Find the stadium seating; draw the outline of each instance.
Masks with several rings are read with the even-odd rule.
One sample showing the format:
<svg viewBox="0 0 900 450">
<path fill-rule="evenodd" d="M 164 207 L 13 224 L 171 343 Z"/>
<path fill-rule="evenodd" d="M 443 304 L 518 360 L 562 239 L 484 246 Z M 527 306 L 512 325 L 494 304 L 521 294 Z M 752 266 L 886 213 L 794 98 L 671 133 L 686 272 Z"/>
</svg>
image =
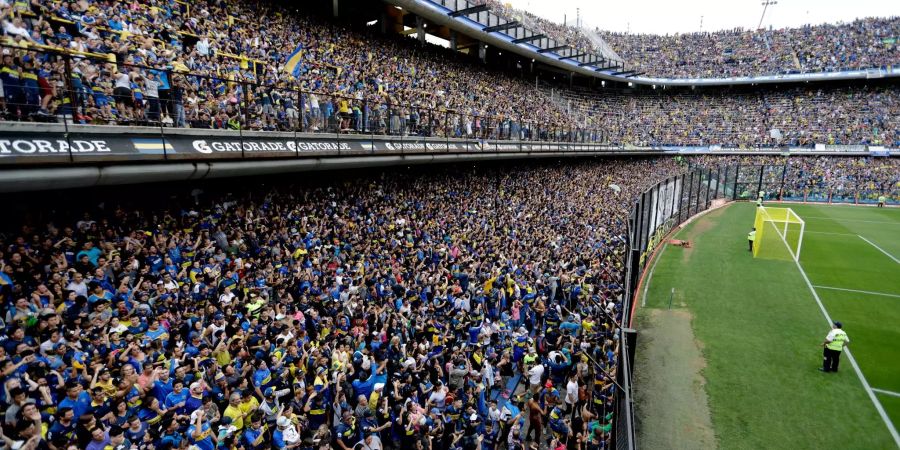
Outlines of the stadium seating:
<svg viewBox="0 0 900 450">
<path fill-rule="evenodd" d="M 595 33 L 625 61 L 629 69 L 644 73 L 650 77 L 677 78 L 713 78 L 838 71 L 856 69 L 879 68 L 900 64 L 897 39 L 900 34 L 900 17 L 884 18 L 863 18 L 848 23 L 811 25 L 795 28 L 748 30 L 741 29 L 668 35 L 623 33 L 581 28 L 571 24 L 564 25 L 537 16 L 526 11 L 515 9 L 498 0 L 476 0 L 471 3 L 490 5 L 492 11 L 509 19 L 522 21 L 529 27 L 559 41 L 584 49 L 597 52 L 602 50 L 589 35 Z"/>
<path fill-rule="evenodd" d="M 37 121 L 58 113 L 74 115 L 77 122 L 104 123 L 161 122 L 165 125 L 253 130 L 294 129 L 302 124 L 307 131 L 345 130 L 467 137 L 499 138 L 513 134 L 526 139 L 579 128 L 539 93 L 534 94 L 529 83 L 463 63 L 443 48 L 417 48 L 410 42 L 374 34 L 364 34 L 267 2 L 220 1 L 193 5 L 171 0 L 149 4 L 114 2 L 110 5 L 85 1 L 72 4 L 41 1 L 0 6 L 0 15 L 15 17 L 4 21 L 4 66 L 9 69 L 4 81 L 6 118 Z M 72 54 L 68 59 L 43 52 L 54 50 Z M 22 70 L 23 80 L 8 74 Z M 261 26 L 255 17 L 268 18 Z"/>
<path fill-rule="evenodd" d="M 897 37 L 900 29 L 900 17 L 888 18 L 867 18 L 841 24 L 826 24 L 794 28 L 755 30 L 736 30 L 668 35 L 614 33 L 603 33 L 603 37 L 629 64 L 629 68 L 645 72 L 650 76 L 677 78 L 713 78 L 794 73 L 829 72 L 853 69 L 879 68 L 899 64 Z"/>
<path fill-rule="evenodd" d="M 900 200 L 899 159 L 710 155 L 581 159 L 388 169 L 361 168 L 349 173 L 218 180 L 102 190 L 9 195 L 0 229 L 0 361 L 4 443 L 13 448 L 97 449 L 448 448 L 516 444 L 498 437 L 521 409 L 532 427 L 564 400 L 592 410 L 590 419 L 570 422 L 569 449 L 580 439 L 594 448 L 621 447 L 613 436 L 624 432 L 620 380 L 628 378 L 623 328 L 628 327 L 628 272 L 638 259 L 628 241 L 633 201 L 655 184 L 694 167 L 767 164 L 784 169 L 745 180 L 785 187 L 785 197 L 868 201 L 883 194 Z M 229 129 L 363 132 L 489 138 L 604 140 L 623 145 L 812 145 L 817 143 L 898 145 L 897 88 L 869 87 L 709 93 L 611 92 L 547 88 L 468 64 L 443 50 L 420 47 L 408 40 L 365 34 L 259 0 L 76 2 L 0 0 L 4 32 L 0 71 L 4 119 Z M 543 30 L 578 41 L 577 31 L 534 18 Z M 684 202 L 699 205 L 692 176 Z M 529 367 L 553 380 L 532 380 Z"/>
<path fill-rule="evenodd" d="M 895 88 L 810 90 L 792 89 L 756 94 L 649 95 L 602 94 L 557 88 L 557 94 L 533 88 L 533 83 L 477 67 L 435 47 L 420 48 L 409 40 L 362 33 L 265 2 L 223 1 L 191 6 L 171 0 L 149 6 L 139 3 L 114 3 L 108 8 L 87 1 L 66 5 L 41 1 L 0 6 L 4 19 L 3 73 L 5 119 L 52 121 L 62 114 L 82 123 L 121 124 L 154 124 L 222 129 L 336 131 L 449 137 L 574 140 L 632 145 L 705 145 L 746 146 L 782 144 L 809 146 L 818 143 L 894 145 L 897 141 L 898 94 Z M 835 36 L 880 36 L 896 28 L 897 20 L 867 20 L 856 23 L 857 33 L 831 33 Z M 851 53 L 844 55 L 855 61 L 882 61 L 885 57 L 861 58 Z M 260 28 L 250 18 L 260 15 L 270 18 Z M 811 37 L 823 33 L 814 27 L 807 29 Z M 870 49 L 873 55 L 888 43 Z M 776 128 L 783 139 L 771 137 Z"/>
<path fill-rule="evenodd" d="M 900 92 L 893 86 L 881 87 L 812 88 L 798 87 L 739 92 L 695 93 L 688 91 L 666 93 L 661 90 L 626 93 L 556 90 L 557 102 L 576 122 L 587 124 L 588 128 L 602 129 L 612 144 L 643 146 L 701 146 L 718 145 L 723 147 L 744 148 L 787 146 L 811 147 L 815 144 L 900 146 Z"/>
</svg>

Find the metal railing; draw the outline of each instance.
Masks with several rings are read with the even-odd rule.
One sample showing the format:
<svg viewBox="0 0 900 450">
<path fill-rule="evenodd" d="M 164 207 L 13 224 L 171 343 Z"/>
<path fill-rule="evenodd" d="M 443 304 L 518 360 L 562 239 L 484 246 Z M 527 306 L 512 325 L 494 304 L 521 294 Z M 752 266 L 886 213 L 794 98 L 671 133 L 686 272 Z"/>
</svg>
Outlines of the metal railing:
<svg viewBox="0 0 900 450">
<path fill-rule="evenodd" d="M 841 179 L 827 180 L 820 176 L 813 176 L 807 173 L 809 169 L 802 165 L 794 165 L 789 157 L 784 164 L 755 165 L 747 164 L 739 164 L 730 168 L 736 175 L 733 180 L 730 191 L 732 200 L 755 200 L 762 192 L 764 200 L 772 201 L 860 204 L 875 204 L 882 195 L 888 204 L 900 204 L 900 178 L 886 173 L 882 176 L 862 176 L 857 173 L 844 176 L 831 175 Z"/>
<path fill-rule="evenodd" d="M 188 72 L 184 67 L 154 67 L 117 61 L 106 56 L 58 50 L 0 46 L 9 58 L 3 58 L 0 70 L 9 75 L 4 83 L 5 95 L 0 106 L 5 120 L 86 124 L 145 126 L 168 128 L 224 129 L 238 131 L 271 131 L 306 132 L 339 135 L 407 136 L 488 140 L 543 141 L 579 143 L 605 143 L 608 137 L 600 130 L 565 126 L 549 121 L 528 120 L 524 115 L 479 115 L 429 105 L 429 96 L 424 93 L 421 100 L 413 103 L 394 101 L 389 93 L 371 84 L 351 95 L 300 89 L 287 83 L 268 84 L 242 78 L 237 74 L 208 75 Z"/>
<path fill-rule="evenodd" d="M 636 333 L 631 328 L 633 317 L 633 305 L 640 276 L 646 267 L 652 254 L 672 229 L 696 214 L 710 208 L 714 199 L 734 197 L 728 180 L 734 180 L 738 172 L 725 166 L 712 169 L 696 169 L 663 180 L 641 194 L 633 206 L 628 225 L 629 249 L 626 261 L 625 288 L 622 313 L 622 334 L 619 358 L 621 367 L 619 375 L 622 392 L 617 392 L 617 419 L 614 434 L 617 449 L 637 449 L 632 389 L 636 340 Z"/>
</svg>

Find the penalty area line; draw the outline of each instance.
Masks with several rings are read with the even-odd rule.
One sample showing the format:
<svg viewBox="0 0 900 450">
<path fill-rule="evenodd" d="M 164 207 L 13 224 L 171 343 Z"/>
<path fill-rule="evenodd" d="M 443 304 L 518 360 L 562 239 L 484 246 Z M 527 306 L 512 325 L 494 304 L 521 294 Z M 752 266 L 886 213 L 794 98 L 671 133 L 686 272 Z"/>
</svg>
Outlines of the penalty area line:
<svg viewBox="0 0 900 450">
<path fill-rule="evenodd" d="M 815 285 L 812 287 L 819 289 L 834 290 L 839 291 L 859 293 L 873 295 L 900 298 L 900 295 L 880 292 L 860 290 L 851 289 L 834 287 L 828 286 Z"/>
<path fill-rule="evenodd" d="M 860 382 L 883 421 L 894 441 L 896 446 L 900 449 L 900 435 L 866 379 L 849 349 L 846 349 L 842 352 L 845 353 Z M 829 325 L 833 324 L 833 320 L 828 313 L 807 275 L 798 260 L 794 260 L 796 265 L 813 296 L 819 308 Z"/>
<path fill-rule="evenodd" d="M 900 397 L 900 393 L 891 391 L 874 388 L 871 389 L 875 392 L 877 392 L 886 395 L 897 397 Z"/>
<path fill-rule="evenodd" d="M 801 216 L 801 218 L 805 220 L 808 219 L 828 220 L 836 222 L 849 222 L 870 223 L 890 225 L 900 225 L 900 222 L 890 221 L 877 221 L 869 220 L 851 219 L 835 218 L 831 217 L 813 216 Z"/>
<path fill-rule="evenodd" d="M 884 254 L 890 258 L 896 263 L 900 264 L 900 260 L 899 260 L 895 257 L 874 243 L 861 235 L 857 235 L 857 236 L 871 245 Z"/>
</svg>

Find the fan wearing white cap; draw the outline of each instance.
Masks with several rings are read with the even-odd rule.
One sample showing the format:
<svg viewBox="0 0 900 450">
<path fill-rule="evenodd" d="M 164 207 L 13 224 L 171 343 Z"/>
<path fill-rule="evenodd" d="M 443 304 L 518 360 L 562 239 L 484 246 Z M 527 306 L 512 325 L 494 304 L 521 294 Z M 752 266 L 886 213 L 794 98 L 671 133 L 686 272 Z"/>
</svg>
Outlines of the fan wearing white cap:
<svg viewBox="0 0 900 450">
<path fill-rule="evenodd" d="M 300 434 L 292 421 L 287 416 L 279 416 L 276 422 L 277 427 L 273 434 L 273 449 L 291 449 L 297 447 L 301 444 L 301 439 Z"/>
</svg>

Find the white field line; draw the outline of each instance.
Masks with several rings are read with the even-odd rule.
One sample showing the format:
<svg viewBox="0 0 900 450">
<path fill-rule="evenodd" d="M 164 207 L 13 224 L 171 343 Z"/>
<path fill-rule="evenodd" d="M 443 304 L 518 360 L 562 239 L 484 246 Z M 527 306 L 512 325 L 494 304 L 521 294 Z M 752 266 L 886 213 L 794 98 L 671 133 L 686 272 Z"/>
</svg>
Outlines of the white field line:
<svg viewBox="0 0 900 450">
<path fill-rule="evenodd" d="M 840 219 L 828 217 L 814 216 L 801 216 L 802 219 L 814 219 L 831 220 L 837 222 L 849 222 L 872 223 L 894 225 L 900 225 L 900 222 L 888 221 L 872 221 L 868 220 L 848 219 Z"/>
<path fill-rule="evenodd" d="M 890 258 L 896 263 L 900 264 L 900 260 L 899 260 L 895 257 L 874 243 L 866 238 L 860 235 L 856 235 L 865 241 Z"/>
<path fill-rule="evenodd" d="M 805 233 L 821 234 L 828 235 L 833 235 L 850 236 L 854 236 L 854 234 L 848 233 L 825 232 L 821 231 L 812 231 L 806 230 Z"/>
<path fill-rule="evenodd" d="M 894 441 L 897 448 L 900 448 L 900 435 L 892 422 L 866 379 L 849 349 L 846 349 L 842 352 L 845 353 L 863 387 L 883 421 Z M 830 327 L 833 321 L 797 258 L 794 261 L 803 278 L 814 297 L 815 301 Z M 792 251 L 786 241 L 782 238 L 783 242 L 790 252 Z"/>
<path fill-rule="evenodd" d="M 813 287 L 819 289 L 833 290 L 858 293 L 889 297 L 900 298 L 900 295 L 887 293 L 859 290 L 850 289 L 818 285 L 814 285 Z"/>
<path fill-rule="evenodd" d="M 874 391 L 883 394 L 896 397 L 900 397 L 900 393 L 891 391 L 874 388 L 871 389 Z"/>
<path fill-rule="evenodd" d="M 900 435 L 867 381 L 860 369 L 855 359 L 849 349 L 846 349 L 842 352 L 845 353 L 863 387 L 885 424 L 894 440 L 896 446 L 900 449 Z M 829 325 L 833 324 L 833 320 L 828 313 L 820 299 L 816 291 L 799 262 L 800 261 L 794 261 L 803 278 L 813 295 L 824 317 Z"/>
</svg>

